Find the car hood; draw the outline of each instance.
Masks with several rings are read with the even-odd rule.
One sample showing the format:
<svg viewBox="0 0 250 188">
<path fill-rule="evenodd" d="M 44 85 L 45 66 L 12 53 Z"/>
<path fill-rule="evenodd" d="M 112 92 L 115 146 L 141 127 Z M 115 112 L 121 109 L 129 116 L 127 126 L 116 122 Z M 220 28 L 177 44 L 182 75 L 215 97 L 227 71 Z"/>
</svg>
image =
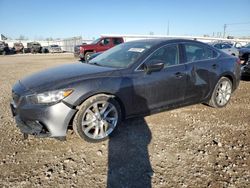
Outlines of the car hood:
<svg viewBox="0 0 250 188">
<path fill-rule="evenodd" d="M 84 63 L 76 63 L 72 64 L 68 64 L 61 66 L 49 69 L 29 76 L 19 81 L 26 89 L 35 92 L 48 89 L 57 89 L 55 88 L 62 86 L 60 85 L 65 85 L 68 83 L 72 83 L 75 81 L 85 80 L 90 78 L 94 78 L 100 76 L 106 76 L 112 73 L 115 68 L 97 66 Z"/>
<path fill-rule="evenodd" d="M 97 45 L 95 44 L 85 44 L 80 46 L 86 50 L 87 49 L 91 49 Z"/>
</svg>

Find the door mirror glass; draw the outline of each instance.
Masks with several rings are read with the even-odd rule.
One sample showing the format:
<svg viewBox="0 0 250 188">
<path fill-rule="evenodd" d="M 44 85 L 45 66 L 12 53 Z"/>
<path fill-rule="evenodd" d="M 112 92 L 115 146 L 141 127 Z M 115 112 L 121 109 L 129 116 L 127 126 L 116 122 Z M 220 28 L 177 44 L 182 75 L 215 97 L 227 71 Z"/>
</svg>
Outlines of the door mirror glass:
<svg viewBox="0 0 250 188">
<path fill-rule="evenodd" d="M 150 60 L 146 62 L 145 61 L 144 67 L 144 71 L 148 74 L 150 74 L 152 72 L 156 72 L 162 70 L 164 67 L 164 61 L 160 60 L 156 60 L 152 59 L 154 60 Z"/>
</svg>

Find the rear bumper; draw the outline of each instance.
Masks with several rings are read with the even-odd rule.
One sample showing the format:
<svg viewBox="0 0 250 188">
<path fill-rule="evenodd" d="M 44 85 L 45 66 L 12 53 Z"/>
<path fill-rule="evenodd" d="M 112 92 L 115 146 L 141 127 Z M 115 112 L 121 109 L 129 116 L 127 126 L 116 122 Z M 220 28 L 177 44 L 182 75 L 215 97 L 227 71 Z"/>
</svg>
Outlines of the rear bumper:
<svg viewBox="0 0 250 188">
<path fill-rule="evenodd" d="M 69 107 L 62 102 L 58 103 L 53 105 L 48 106 L 42 105 L 35 105 L 25 104 L 19 107 L 15 107 L 12 102 L 10 105 L 12 113 L 15 119 L 17 126 L 20 130 L 23 133 L 40 137 L 65 137 L 70 122 L 76 111 L 76 110 Z"/>
</svg>

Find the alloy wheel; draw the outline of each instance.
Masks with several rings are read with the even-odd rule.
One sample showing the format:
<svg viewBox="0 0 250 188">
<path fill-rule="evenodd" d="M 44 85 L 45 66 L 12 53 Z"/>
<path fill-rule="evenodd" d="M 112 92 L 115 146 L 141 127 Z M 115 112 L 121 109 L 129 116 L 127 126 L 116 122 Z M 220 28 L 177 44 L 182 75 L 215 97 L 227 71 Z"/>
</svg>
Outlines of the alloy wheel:
<svg viewBox="0 0 250 188">
<path fill-rule="evenodd" d="M 228 103 L 229 100 L 231 96 L 232 91 L 232 87 L 230 83 L 228 82 L 230 81 L 225 80 L 223 81 L 222 81 L 219 85 L 217 89 L 216 98 L 216 102 L 221 106 L 222 106 Z"/>
<path fill-rule="evenodd" d="M 118 112 L 115 106 L 111 103 L 107 101 L 97 101 L 88 107 L 83 114 L 81 123 L 82 129 L 85 135 L 90 138 L 93 139 L 97 140 L 102 139 L 106 137 L 113 131 L 117 124 L 118 120 Z"/>
</svg>

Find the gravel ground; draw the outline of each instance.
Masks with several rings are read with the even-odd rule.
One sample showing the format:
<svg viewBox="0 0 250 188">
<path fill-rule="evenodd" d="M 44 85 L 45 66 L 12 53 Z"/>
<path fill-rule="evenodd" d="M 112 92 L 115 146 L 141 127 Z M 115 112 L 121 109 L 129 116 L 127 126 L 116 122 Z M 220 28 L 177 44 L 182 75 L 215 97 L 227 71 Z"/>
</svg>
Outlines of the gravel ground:
<svg viewBox="0 0 250 188">
<path fill-rule="evenodd" d="M 24 55 L 0 56 L 0 121 L 0 187 L 123 187 L 211 187 L 215 188 L 226 187 L 250 187 L 250 81 L 241 81 L 239 88 L 234 94 L 229 105 L 222 109 L 216 109 L 200 104 L 161 113 L 142 118 L 127 120 L 117 130 L 115 135 L 108 140 L 100 143 L 87 143 L 76 136 L 72 130 L 68 131 L 67 138 L 64 142 L 48 138 L 40 139 L 30 136 L 28 140 L 23 140 L 20 131 L 16 128 L 10 112 L 9 106 L 12 85 L 20 78 L 43 69 L 67 63 L 73 63 L 77 61 L 71 54 L 40 55 Z"/>
</svg>

